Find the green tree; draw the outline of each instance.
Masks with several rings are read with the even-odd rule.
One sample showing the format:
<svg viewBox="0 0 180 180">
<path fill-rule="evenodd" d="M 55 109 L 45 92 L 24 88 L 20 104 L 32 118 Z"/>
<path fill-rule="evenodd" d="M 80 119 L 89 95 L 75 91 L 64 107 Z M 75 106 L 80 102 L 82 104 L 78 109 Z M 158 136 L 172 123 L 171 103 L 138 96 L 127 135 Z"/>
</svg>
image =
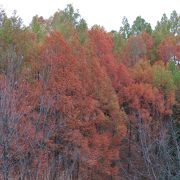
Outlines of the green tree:
<svg viewBox="0 0 180 180">
<path fill-rule="evenodd" d="M 123 17 L 122 21 L 122 25 L 124 25 L 120 27 L 120 32 L 122 35 L 124 39 L 126 39 L 130 36 L 131 32 L 130 24 L 129 23 L 127 18 L 125 17 Z"/>
<path fill-rule="evenodd" d="M 34 32 L 36 34 L 37 42 L 40 42 L 42 40 L 44 32 L 45 32 L 45 26 L 43 25 L 44 19 L 42 17 L 38 17 L 37 15 L 35 16 L 34 16 L 30 25 L 30 27 L 33 33 Z"/>
<path fill-rule="evenodd" d="M 80 29 L 80 27 L 84 26 L 85 28 L 85 23 L 82 19 L 78 11 L 79 10 L 74 10 L 73 6 L 70 4 L 68 4 L 66 8 L 62 11 L 60 10 L 57 11 L 51 19 L 51 23 L 52 29 L 61 33 L 63 37 L 67 40 L 75 33 L 76 29 Z"/>
<path fill-rule="evenodd" d="M 7 44 L 5 45 L 11 44 L 13 40 L 13 36 L 15 32 L 19 31 L 22 25 L 22 21 L 21 18 L 20 18 L 16 15 L 16 11 L 15 10 L 10 18 L 8 18 L 6 14 L 3 9 L 2 11 L 0 8 L 0 40 L 1 46 L 3 46 L 2 43 Z"/>
<path fill-rule="evenodd" d="M 76 28 L 78 33 L 79 39 L 81 43 L 84 43 L 86 39 L 88 27 L 86 21 L 83 19 L 82 18 L 79 22 L 79 23 Z"/>
<path fill-rule="evenodd" d="M 75 11 L 72 5 L 73 4 L 68 4 L 66 8 L 64 9 L 63 14 L 64 18 L 74 25 L 75 26 L 77 26 L 79 23 L 80 18 L 80 14 L 79 14 L 78 10 Z"/>
<path fill-rule="evenodd" d="M 169 20 L 166 14 L 163 14 L 162 19 L 161 17 L 161 21 L 158 21 L 153 34 L 155 38 L 157 44 L 158 43 L 162 40 L 160 39 L 162 39 L 170 34 L 170 29 L 171 25 Z"/>
<path fill-rule="evenodd" d="M 174 83 L 176 87 L 176 89 L 180 89 L 180 70 L 176 64 L 174 63 L 176 62 L 170 61 L 169 60 L 168 66 L 168 70 L 171 71 L 173 78 Z"/>
<path fill-rule="evenodd" d="M 148 23 L 140 16 L 138 16 L 133 23 L 131 30 L 131 33 L 135 35 L 137 35 L 141 33 L 143 31 L 145 31 L 150 34 L 152 33 L 152 29 L 150 23 Z"/>
<path fill-rule="evenodd" d="M 125 48 L 125 40 L 121 33 L 115 31 L 111 31 L 112 38 L 113 42 L 113 53 L 116 57 L 118 60 L 119 63 L 122 56 L 123 52 Z"/>
<path fill-rule="evenodd" d="M 180 14 L 179 16 L 175 10 L 171 13 L 170 18 L 170 29 L 171 33 L 173 33 L 175 35 L 180 35 Z"/>
<path fill-rule="evenodd" d="M 173 79 L 172 73 L 162 65 L 154 65 L 153 68 L 153 77 L 154 75 L 153 81 L 153 85 L 158 88 L 162 91 L 164 95 L 166 95 L 170 92 L 174 92 L 175 88 L 175 85 Z"/>
</svg>

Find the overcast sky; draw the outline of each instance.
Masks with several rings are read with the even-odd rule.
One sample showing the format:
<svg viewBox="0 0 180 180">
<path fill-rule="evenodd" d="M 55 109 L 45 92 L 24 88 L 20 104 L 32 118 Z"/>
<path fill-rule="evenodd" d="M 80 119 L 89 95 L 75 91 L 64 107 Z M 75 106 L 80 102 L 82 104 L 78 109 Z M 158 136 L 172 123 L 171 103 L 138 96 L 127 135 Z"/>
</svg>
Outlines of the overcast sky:
<svg viewBox="0 0 180 180">
<path fill-rule="evenodd" d="M 99 25 L 104 26 L 107 31 L 114 30 L 119 30 L 123 16 L 126 16 L 131 24 L 138 15 L 142 16 L 146 21 L 151 23 L 152 27 L 154 27 L 157 21 L 161 19 L 163 13 L 166 13 L 168 17 L 172 11 L 176 10 L 179 15 L 180 11 L 180 0 L 0 0 L 0 6 L 3 7 L 8 15 L 12 14 L 13 10 L 17 10 L 17 14 L 22 18 L 24 23 L 27 25 L 31 22 L 32 17 L 37 14 L 47 18 L 54 14 L 55 11 L 59 9 L 63 10 L 69 3 L 73 4 L 74 8 L 79 10 L 81 15 L 87 22 L 89 27 L 95 24 Z"/>
</svg>

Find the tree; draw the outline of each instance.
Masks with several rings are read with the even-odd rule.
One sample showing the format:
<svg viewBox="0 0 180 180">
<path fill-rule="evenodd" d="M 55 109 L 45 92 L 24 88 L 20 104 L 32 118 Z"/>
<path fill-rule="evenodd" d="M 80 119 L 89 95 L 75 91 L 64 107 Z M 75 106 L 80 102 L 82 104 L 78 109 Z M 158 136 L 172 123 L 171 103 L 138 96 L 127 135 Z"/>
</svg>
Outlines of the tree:
<svg viewBox="0 0 180 180">
<path fill-rule="evenodd" d="M 171 13 L 170 18 L 170 29 L 171 33 L 173 33 L 175 35 L 179 35 L 180 33 L 180 14 L 179 16 L 175 10 Z"/>
<path fill-rule="evenodd" d="M 159 45 L 157 51 L 157 52 L 159 56 L 164 62 L 165 63 L 167 63 L 170 59 L 171 58 L 175 55 L 175 43 L 174 43 L 172 38 L 170 37 L 166 37 L 168 38 L 163 39 Z"/>
<path fill-rule="evenodd" d="M 116 67 L 116 62 L 117 64 L 115 57 L 114 57 L 112 52 L 113 50 L 113 43 L 111 35 L 106 32 L 101 28 L 95 27 L 94 27 L 89 31 L 89 35 L 90 41 L 91 41 L 93 46 L 92 47 L 95 54 L 99 59 L 102 66 L 105 67 L 109 77 L 111 78 L 111 80 L 114 78 L 115 74 L 114 70 Z"/>
<path fill-rule="evenodd" d="M 42 17 L 35 16 L 28 28 L 22 26 L 21 19 L 15 14 L 8 18 L 4 11 L 0 9 L 0 155 L 0 177 L 5 180 L 12 179 L 71 179 L 75 180 L 80 179 L 179 179 L 179 162 L 180 158 L 179 135 L 179 89 L 180 79 L 179 66 L 173 61 L 168 61 L 170 57 L 179 58 L 179 45 L 178 26 L 179 15 L 174 11 L 169 20 L 165 14 L 151 35 L 151 25 L 139 16 L 131 28 L 126 17 L 123 18 L 122 26 L 120 32 L 112 31 L 107 33 L 103 27 L 95 25 L 89 30 L 85 20 L 81 18 L 78 10 L 74 10 L 73 5 L 69 5 L 63 10 L 58 10 L 53 16 L 46 20 Z M 158 61 L 161 57 L 164 62 Z"/>
<path fill-rule="evenodd" d="M 124 25 L 120 27 L 120 32 L 122 35 L 124 39 L 130 38 L 129 37 L 131 34 L 131 30 L 130 25 L 127 18 L 125 17 L 123 17 L 122 21 L 122 25 Z"/>
<path fill-rule="evenodd" d="M 76 12 L 71 4 L 68 4 L 66 8 L 64 9 L 63 13 L 65 18 L 75 26 L 78 25 L 80 17 L 80 15 L 77 9 Z"/>
<path fill-rule="evenodd" d="M 148 23 L 140 16 L 138 16 L 133 23 L 131 30 L 131 32 L 133 35 L 137 35 L 144 31 L 148 33 L 149 34 L 153 33 L 152 32 L 152 29 L 150 23 Z"/>
<path fill-rule="evenodd" d="M 19 31 L 20 31 L 21 25 L 22 27 L 22 22 L 21 18 L 20 18 L 16 15 L 16 11 L 14 11 L 14 12 L 10 18 L 9 19 L 3 10 L 1 11 L 0 12 L 0 18 L 1 16 L 0 21 L 0 34 L 1 46 L 4 47 L 6 45 L 7 46 L 12 43 L 14 34 L 15 33 Z"/>
<path fill-rule="evenodd" d="M 18 140 L 22 138 L 19 132 L 19 127 L 23 120 L 23 117 L 27 111 L 26 107 L 24 102 L 26 102 L 26 98 L 25 94 L 26 90 L 23 85 L 21 77 L 18 76 L 19 69 L 21 68 L 23 61 L 21 56 L 17 54 L 14 47 L 10 46 L 6 52 L 3 57 L 7 64 L 5 72 L 1 72 L 0 79 L 0 118 L 0 127 L 1 131 L 0 146 L 0 151 L 2 155 L 0 159 L 1 165 L 1 175 L 4 180 L 8 180 L 12 175 L 12 173 L 18 164 L 17 160 L 22 161 L 23 157 L 17 158 L 22 151 L 22 147 L 20 141 Z M 25 130 L 28 127 L 24 127 Z"/>
<path fill-rule="evenodd" d="M 153 36 L 155 44 L 154 43 L 155 49 L 161 41 L 161 40 L 170 35 L 170 21 L 168 19 L 166 14 L 163 14 L 162 19 L 161 17 L 161 21 L 158 21 L 154 31 L 153 32 Z"/>
<path fill-rule="evenodd" d="M 145 178 L 159 178 L 159 171 L 163 171 L 163 176 L 166 176 L 164 172 L 167 166 L 162 163 L 166 159 L 163 159 L 165 155 L 161 150 L 156 150 L 161 147 L 165 148 L 165 144 L 160 143 L 167 143 L 163 137 L 162 133 L 165 133 L 166 129 L 166 125 L 162 125 L 167 122 L 172 112 L 171 110 L 172 108 L 174 96 L 174 84 L 171 78 L 171 73 L 165 70 L 164 65 L 157 65 L 151 66 L 148 62 L 140 61 L 136 65 L 132 67 L 128 74 L 130 74 L 131 79 L 128 78 L 126 81 L 122 74 L 122 69 L 119 74 L 119 75 L 124 81 L 119 82 L 123 84 L 121 86 L 117 86 L 122 88 L 117 90 L 120 104 L 126 113 L 127 117 L 126 118 L 127 134 L 122 143 L 120 147 L 120 153 L 122 164 L 121 168 L 121 172 L 125 173 L 121 176 L 128 178 L 137 177 L 138 179 Z M 162 73 L 163 70 L 162 79 L 156 73 Z M 158 166 L 153 166 L 152 163 L 158 164 Z M 162 153 L 163 158 L 157 154 Z M 161 79 L 159 83 L 159 80 L 156 85 L 157 79 Z M 161 126 L 162 131 L 158 131 Z M 162 68 L 162 70 L 158 69 L 155 68 Z M 163 166 L 163 169 L 160 168 Z"/>
<path fill-rule="evenodd" d="M 51 100 L 52 115 L 48 114 L 48 127 L 52 127 L 51 123 L 56 125 L 49 131 L 44 132 L 52 134 L 49 138 L 51 148 L 51 155 L 54 168 L 62 167 L 65 172 L 70 175 L 87 178 L 89 172 L 95 177 L 106 177 L 110 176 L 115 177 L 117 174 L 117 167 L 115 163 L 112 167 L 111 165 L 112 161 L 118 160 L 118 148 L 116 146 L 119 142 L 115 141 L 119 136 L 119 132 L 123 132 L 122 115 L 119 109 L 117 98 L 111 85 L 111 82 L 105 71 L 95 57 L 91 57 L 92 64 L 89 61 L 83 65 L 88 66 L 90 71 L 87 89 L 82 87 L 83 77 L 79 78 L 79 66 L 77 60 L 59 33 L 56 32 L 47 37 L 41 51 L 41 63 L 43 66 L 42 72 L 47 73 L 44 80 L 47 84 L 47 88 L 45 91 Z M 66 166 L 57 161 L 58 157 L 63 157 Z M 54 110 L 56 114 L 60 114 L 60 116 L 54 117 Z M 57 173 L 55 177 L 60 177 Z M 89 171 L 90 167 L 93 171 Z M 78 57 L 77 52 L 76 55 Z"/>
<path fill-rule="evenodd" d="M 68 4 L 66 8 L 62 11 L 61 10 L 57 11 L 54 15 L 50 20 L 51 25 L 53 30 L 60 32 L 66 40 L 69 40 L 71 36 L 72 38 L 75 33 L 76 35 L 76 28 L 80 33 L 80 28 L 82 32 L 83 28 L 85 30 L 87 26 L 86 23 L 81 17 L 77 9 L 76 12 L 71 4 Z M 81 38 L 83 38 L 82 36 Z"/>
<path fill-rule="evenodd" d="M 112 30 L 111 34 L 113 42 L 113 50 L 112 50 L 114 55 L 117 60 L 117 61 L 119 64 L 122 60 L 123 53 L 125 48 L 125 41 L 122 35 L 119 33 L 115 31 L 113 32 Z"/>
<path fill-rule="evenodd" d="M 125 62 L 128 66 L 132 66 L 136 64 L 140 59 L 144 59 L 146 56 L 147 51 L 145 43 L 144 43 L 142 38 L 139 36 L 131 36 L 128 40 L 126 44 L 125 54 L 125 58 L 124 58 L 126 62 Z"/>
<path fill-rule="evenodd" d="M 48 20 L 46 20 L 41 16 L 42 17 L 38 17 L 37 15 L 35 16 L 34 16 L 30 25 L 30 27 L 32 31 L 36 36 L 37 42 L 41 42 L 43 38 L 43 36 L 46 35 L 44 34 L 48 32 L 47 21 Z"/>
<path fill-rule="evenodd" d="M 80 42 L 83 43 L 84 43 L 87 37 L 87 31 L 88 29 L 86 21 L 83 19 L 82 18 L 76 28 L 78 33 Z"/>
<path fill-rule="evenodd" d="M 146 32 L 142 32 L 140 35 L 140 36 L 145 44 L 146 45 L 147 57 L 150 59 L 151 58 L 150 55 L 153 45 L 153 40 L 151 36 Z"/>
<path fill-rule="evenodd" d="M 180 59 L 180 43 L 177 41 L 175 49 L 175 54 L 178 61 Z M 179 63 L 180 62 L 178 62 L 178 63 Z"/>
</svg>

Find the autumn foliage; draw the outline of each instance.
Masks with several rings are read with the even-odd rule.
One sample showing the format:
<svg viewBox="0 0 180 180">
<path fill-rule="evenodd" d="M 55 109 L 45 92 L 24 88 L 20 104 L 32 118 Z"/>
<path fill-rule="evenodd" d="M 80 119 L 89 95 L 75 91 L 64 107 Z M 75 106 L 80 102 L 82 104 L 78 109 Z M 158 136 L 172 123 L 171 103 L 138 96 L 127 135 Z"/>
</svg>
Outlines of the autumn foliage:
<svg viewBox="0 0 180 180">
<path fill-rule="evenodd" d="M 169 128 L 173 115 L 173 108 L 176 104 L 180 78 L 178 65 L 172 64 L 172 57 L 180 58 L 178 38 L 170 34 L 164 37 L 157 43 L 155 36 L 146 31 L 130 33 L 126 39 L 117 32 L 107 33 L 104 28 L 97 26 L 88 29 L 84 19 L 79 19 L 80 15 L 74 11 L 73 6 L 69 5 L 65 10 L 56 12 L 53 17 L 46 20 L 41 17 L 35 16 L 29 28 L 22 28 L 17 17 L 8 18 L 2 11 L 2 21 L 0 25 L 0 145 L 1 156 L 0 161 L 0 178 L 5 180 L 12 179 L 71 179 L 75 180 L 80 179 L 94 180 L 99 179 L 105 180 L 114 179 L 158 179 L 160 171 L 165 179 L 170 179 L 179 174 L 165 163 L 166 159 L 174 163 L 177 168 L 179 142 Z M 173 144 L 176 148 L 165 158 L 164 153 L 166 148 Z M 153 57 L 158 57 L 154 61 Z M 167 175 L 167 165 L 169 170 Z"/>
</svg>

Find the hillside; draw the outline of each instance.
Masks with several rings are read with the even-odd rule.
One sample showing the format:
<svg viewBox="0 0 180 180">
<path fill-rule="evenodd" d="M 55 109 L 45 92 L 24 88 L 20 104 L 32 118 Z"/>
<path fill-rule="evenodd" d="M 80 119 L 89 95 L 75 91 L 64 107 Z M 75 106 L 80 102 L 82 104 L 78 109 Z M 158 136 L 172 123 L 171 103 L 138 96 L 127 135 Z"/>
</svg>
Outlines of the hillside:
<svg viewBox="0 0 180 180">
<path fill-rule="evenodd" d="M 180 15 L 174 10 L 169 18 L 164 14 L 154 29 L 139 15 L 130 26 L 125 16 L 119 32 L 115 31 L 108 32 L 102 27 L 98 25 L 88 28 L 87 23 L 70 4 L 63 10 L 59 10 L 46 20 L 42 17 L 34 16 L 29 26 L 24 26 L 20 18 L 15 14 L 11 18 L 7 16 L 4 10 L 0 9 L 0 155 L 0 178 L 6 180 L 12 179 L 23 180 L 46 180 L 122 180 L 151 180 L 180 179 L 180 64 Z"/>
</svg>

